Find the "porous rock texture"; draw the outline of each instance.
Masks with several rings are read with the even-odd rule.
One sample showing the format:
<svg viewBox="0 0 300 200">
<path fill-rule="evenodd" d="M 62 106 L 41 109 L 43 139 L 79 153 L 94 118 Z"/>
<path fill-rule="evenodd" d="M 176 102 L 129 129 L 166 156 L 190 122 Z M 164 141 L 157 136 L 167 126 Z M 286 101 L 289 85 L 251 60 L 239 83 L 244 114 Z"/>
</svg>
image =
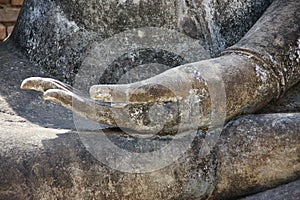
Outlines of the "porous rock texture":
<svg viewBox="0 0 300 200">
<path fill-rule="evenodd" d="M 98 49 L 100 56 L 90 60 L 96 60 L 87 67 L 80 70 L 85 78 L 78 81 L 79 85 L 75 85 L 75 89 L 55 80 L 39 78 L 28 78 L 22 84 L 22 89 L 33 89 L 44 92 L 44 98 L 61 104 L 79 114 L 96 122 L 146 133 L 156 132 L 160 130 L 161 134 L 174 134 L 188 130 L 204 129 L 214 122 L 210 118 L 212 109 L 218 112 L 219 118 L 224 114 L 227 121 L 239 115 L 253 113 L 281 95 L 288 89 L 299 81 L 300 72 L 299 67 L 299 48 L 300 43 L 298 17 L 294 15 L 299 12 L 299 2 L 291 0 L 287 1 L 277 0 L 272 3 L 267 10 L 239 42 L 223 51 L 219 57 L 202 61 L 203 58 L 189 59 L 195 55 L 204 54 L 195 52 L 184 57 L 189 63 L 168 70 L 156 76 L 129 84 L 103 85 L 95 85 L 100 78 L 101 70 L 96 70 L 93 64 L 105 62 L 104 67 L 113 62 L 107 54 L 112 54 L 122 56 L 113 46 L 123 49 L 124 43 L 127 44 L 130 39 L 129 34 L 124 38 L 114 38 L 120 42 L 108 40 L 115 45 L 106 46 L 105 51 Z M 127 46 L 141 48 L 139 42 L 147 43 L 146 47 L 153 46 L 146 41 L 163 43 L 166 39 L 167 44 L 160 46 L 154 46 L 154 49 L 165 48 L 170 45 L 176 48 L 184 49 L 184 46 L 188 46 L 187 52 L 192 52 L 193 47 L 190 43 L 184 42 L 179 47 L 171 41 L 172 33 L 162 38 L 153 32 L 137 31 L 134 38 L 135 42 Z M 77 87 L 83 85 L 89 80 L 94 80 L 91 85 L 90 92 L 91 97 L 97 101 L 85 98 L 78 92 Z M 160 63 L 162 57 L 167 61 L 177 60 L 176 56 L 171 59 L 162 51 L 155 51 L 149 56 L 152 60 Z M 139 54 L 127 48 L 128 59 L 136 61 Z M 117 71 L 126 71 L 124 67 L 118 66 Z M 213 102 L 217 99 L 218 104 L 222 104 L 217 106 Z M 145 33 L 153 37 L 144 37 Z M 159 54 L 154 60 L 153 54 Z M 113 112 L 118 112 L 118 116 L 114 116 Z M 82 90 L 87 92 L 89 86 Z M 108 70 L 110 74 L 116 71 Z M 209 36 L 215 36 L 211 32 Z M 101 60 L 101 56 L 107 58 Z M 139 62 L 142 66 L 145 62 Z M 163 108 L 160 112 L 158 107 Z M 155 110 L 155 114 L 151 115 Z"/>
<path fill-rule="evenodd" d="M 117 33 L 134 28 L 149 27 L 161 27 L 178 30 L 199 41 L 213 56 L 239 40 L 251 27 L 258 19 L 272 1 L 267 0 L 218 1 L 214 0 L 198 1 L 192 0 L 184 1 L 162 0 L 123 1 L 123 0 L 98 2 L 93 0 L 84 1 L 58 0 L 50 1 L 29 0 L 24 1 L 23 8 L 11 38 L 17 46 L 21 48 L 31 61 L 38 63 L 40 67 L 44 68 L 54 74 L 56 78 L 70 82 L 74 80 L 75 73 L 79 70 L 80 66 L 92 44 L 96 42 L 101 42 Z M 115 69 L 117 74 L 119 69 Z"/>
<path fill-rule="evenodd" d="M 265 114 L 248 116 L 229 122 L 223 131 L 217 146 L 205 156 L 198 154 L 203 140 L 203 133 L 199 133 L 191 145 L 190 149 L 178 160 L 169 166 L 154 172 L 146 173 L 126 173 L 114 170 L 95 159 L 85 148 L 73 125 L 72 114 L 59 106 L 43 101 L 36 92 L 21 91 L 19 87 L 23 79 L 32 76 L 52 77 L 72 82 L 72 78 L 84 56 L 89 42 L 96 38 L 101 40 L 101 31 L 95 29 L 96 18 L 82 20 L 80 11 L 83 4 L 99 5 L 92 1 L 69 1 L 70 7 L 63 1 L 28 1 L 24 5 L 17 27 L 12 37 L 0 46 L 1 85 L 0 90 L 0 144 L 0 199 L 204 199 L 208 197 L 220 199 L 232 198 L 234 199 L 275 187 L 288 182 L 293 183 L 245 199 L 271 199 L 276 192 L 278 199 L 297 199 L 299 195 L 299 181 L 292 182 L 300 177 L 299 155 L 300 131 L 299 98 L 300 84 L 296 85 L 279 100 L 264 108 L 260 113 L 281 112 L 292 112 L 288 114 Z M 106 130 L 112 135 L 110 140 L 127 141 L 126 148 L 147 147 L 147 140 L 136 143 L 115 130 Z M 256 1 L 257 8 L 262 12 L 268 5 L 268 1 Z M 157 138 L 158 142 L 165 143 L 166 139 Z M 224 6 L 236 1 L 224 1 Z M 190 22 L 186 19 L 185 27 L 190 27 Z M 81 11 L 93 14 L 91 9 Z M 242 5 L 251 5 L 247 0 Z M 246 30 L 242 31 L 237 27 L 242 36 Z M 92 136 L 96 132 L 85 132 Z M 235 40 L 225 39 L 234 44 Z M 144 1 L 130 1 L 131 3 Z"/>
<path fill-rule="evenodd" d="M 20 54 L 10 43 L 1 46 L 0 57 L 4 72 L 1 76 L 1 113 L 0 117 L 1 129 L 0 139 L 1 143 L 0 154 L 1 164 L 0 199 L 7 199 L 205 199 L 209 194 L 211 198 L 237 198 L 293 181 L 299 177 L 299 126 L 300 118 L 299 114 L 272 114 L 248 116 L 228 123 L 216 148 L 205 157 L 199 155 L 199 148 L 203 139 L 200 133 L 191 146 L 191 149 L 172 165 L 157 171 L 148 173 L 134 174 L 121 172 L 104 165 L 92 156 L 86 149 L 76 131 L 72 130 L 72 116 L 65 110 L 58 106 L 39 99 L 35 92 L 21 91 L 19 85 L 23 78 L 35 74 L 38 67 L 33 65 Z M 110 139 L 117 141 L 126 141 L 127 148 L 147 148 L 147 141 L 138 143 L 134 142 L 117 131 L 106 130 L 114 133 Z M 297 187 L 298 181 L 290 184 L 284 188 L 280 187 L 276 198 L 285 197 L 297 199 Z M 265 198 L 272 197 L 273 193 L 259 194 Z M 92 136 L 95 132 L 90 133 L 86 132 Z M 165 139 L 158 141 L 164 143 Z M 284 189 L 285 193 L 280 192 Z M 43 74 L 48 76 L 47 72 Z"/>
<path fill-rule="evenodd" d="M 1 45 L 0 56 L 4 72 L 1 76 L 1 101 L 0 168 L 0 199 L 7 199 L 204 199 L 208 196 L 221 199 L 228 198 L 237 198 L 293 181 L 299 177 L 299 131 L 300 114 L 272 114 L 248 116 L 228 123 L 216 148 L 205 157 L 198 154 L 203 140 L 201 133 L 191 145 L 191 149 L 178 160 L 171 165 L 155 172 L 136 174 L 120 172 L 102 164 L 87 151 L 76 131 L 72 130 L 71 124 L 72 118 L 67 111 L 56 105 L 45 102 L 37 97 L 37 93 L 19 90 L 19 85 L 23 78 L 36 73 L 37 66 L 32 66 L 11 44 Z M 125 141 L 127 148 L 147 148 L 147 141 L 138 143 L 134 142 L 117 131 L 106 130 L 112 134 L 111 139 L 117 141 Z M 299 181 L 277 189 L 278 199 L 286 197 L 290 199 L 296 199 Z M 258 195 L 268 199 L 274 195 L 270 192 Z M 163 143 L 167 140 L 157 138 L 159 142 Z M 86 133 L 92 136 L 96 132 Z M 46 71 L 44 75 L 48 75 Z"/>
</svg>

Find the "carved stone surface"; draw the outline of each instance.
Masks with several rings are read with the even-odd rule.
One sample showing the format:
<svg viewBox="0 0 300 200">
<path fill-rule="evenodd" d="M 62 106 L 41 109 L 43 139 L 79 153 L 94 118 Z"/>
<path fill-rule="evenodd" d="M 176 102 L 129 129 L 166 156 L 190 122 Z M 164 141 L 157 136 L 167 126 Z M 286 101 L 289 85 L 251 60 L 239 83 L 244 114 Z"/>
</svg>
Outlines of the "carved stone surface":
<svg viewBox="0 0 300 200">
<path fill-rule="evenodd" d="M 243 200 L 260 200 L 271 199 L 275 200 L 288 199 L 295 199 L 299 198 L 300 192 L 300 180 L 286 184 L 273 189 L 254 195 L 241 199 Z"/>
<path fill-rule="evenodd" d="M 222 199 L 226 197 L 235 198 L 276 186 L 299 177 L 299 124 L 300 118 L 299 114 L 261 115 L 245 117 L 228 124 L 216 149 L 205 158 L 199 156 L 199 148 L 201 144 L 201 136 L 194 141 L 192 148 L 175 163 L 165 168 L 155 172 L 138 174 L 125 173 L 114 170 L 102 164 L 97 160 L 86 150 L 76 132 L 64 129 L 58 129 L 44 128 L 30 123 L 25 119 L 16 115 L 6 102 L 1 98 L 2 114 L 0 120 L 1 127 L 0 142 L 0 173 L 1 177 L 0 186 L 0 199 L 39 199 L 43 198 L 74 199 L 87 199 L 91 198 L 104 199 L 201 199 L 212 192 L 215 185 L 214 197 Z M 117 141 L 126 141 L 126 139 L 117 132 L 110 138 Z M 30 99 L 32 94 L 25 93 L 25 97 Z M 100 133 L 84 133 L 92 136 Z M 127 141 L 128 146 L 137 144 Z M 142 143 L 143 148 L 148 143 Z M 295 188 L 291 187 L 291 193 Z"/>
<path fill-rule="evenodd" d="M 5 44 L 0 47 L 0 57 L 2 65 L 1 84 L 0 147 L 0 158 L 1 162 L 0 173 L 0 199 L 28 199 L 55 198 L 72 199 L 76 198 L 121 199 L 151 199 L 155 198 L 176 199 L 200 199 L 200 195 L 211 192 L 208 188 L 199 188 L 198 181 L 199 166 L 193 169 L 196 159 L 192 165 L 187 164 L 185 159 L 180 160 L 168 168 L 149 174 L 132 175 L 116 171 L 105 166 L 98 161 L 86 150 L 76 132 L 68 130 L 73 127 L 72 122 L 72 115 L 58 106 L 39 99 L 40 94 L 20 90 L 19 85 L 25 77 L 32 76 L 38 72 L 45 76 L 51 76 L 46 72 L 39 71 L 38 66 L 33 65 L 26 59 L 10 44 Z M 299 159 L 299 114 L 276 114 L 269 115 L 246 117 L 228 124 L 218 148 L 214 154 L 215 163 L 211 162 L 209 166 L 216 170 L 211 173 L 218 178 L 212 177 L 208 179 L 218 186 L 214 193 L 215 198 L 243 196 L 265 190 L 290 181 L 299 177 L 299 162 L 294 163 L 295 159 Z M 278 199 L 286 198 L 297 199 L 297 187 L 291 186 L 277 188 Z M 274 190 L 248 198 L 265 199 L 273 197 Z M 203 169 L 203 160 L 198 160 L 200 169 Z M 256 182 L 261 178 L 265 178 L 263 183 Z M 294 90 L 296 95 L 299 84 Z M 61 127 L 69 129 L 52 129 Z M 277 181 L 266 181 L 273 178 Z M 286 143 L 291 140 L 295 143 Z M 297 100 L 297 95 L 292 97 Z M 281 100 L 285 103 L 289 100 Z M 289 157 L 289 163 L 285 162 Z M 297 105 L 293 109 L 297 110 Z M 288 150 L 293 150 L 286 154 Z M 35 125 L 30 122 L 41 125 Z M 192 156 L 192 153 L 186 156 Z"/>
<path fill-rule="evenodd" d="M 75 73 L 79 70 L 81 63 L 86 55 L 86 51 L 91 47 L 90 45 L 97 41 L 100 42 L 116 33 L 133 28 L 148 26 L 171 28 L 175 29 L 187 34 L 192 37 L 200 40 L 207 49 L 212 51 L 212 55 L 216 54 L 220 51 L 236 42 L 245 34 L 261 15 L 272 1 L 270 0 L 210 1 L 197 1 L 193 0 L 185 1 L 161 0 L 125 1 L 102 1 L 101 4 L 94 0 L 82 1 L 57 0 L 55 1 L 25 0 L 21 14 L 11 38 L 22 50 L 30 59 L 55 75 L 56 78 L 70 82 L 74 79 Z M 202 11 L 196 13 L 196 9 Z M 211 20 L 211 24 L 207 23 Z"/>
<path fill-rule="evenodd" d="M 224 50 L 218 58 L 202 60 L 199 56 L 197 62 L 190 62 L 168 70 L 148 79 L 127 84 L 98 85 L 94 83 L 100 79 L 96 71 L 90 75 L 91 69 L 95 69 L 91 63 L 88 70 L 83 69 L 78 73 L 80 77 L 86 77 L 79 80 L 79 86 L 91 80 L 90 95 L 92 99 L 84 97 L 77 89 L 56 80 L 43 78 L 30 78 L 23 81 L 21 88 L 26 89 L 31 89 L 43 92 L 44 98 L 61 104 L 82 116 L 97 122 L 112 126 L 116 126 L 147 134 L 151 133 L 174 134 L 189 130 L 213 128 L 215 121 L 212 113 L 217 113 L 219 119 L 223 118 L 227 121 L 239 115 L 252 113 L 263 107 L 269 102 L 278 98 L 299 81 L 300 73 L 300 49 L 299 26 L 294 18 L 299 9 L 299 1 L 285 1 L 277 0 L 272 3 L 267 10 L 240 41 L 234 45 Z M 128 37 L 115 44 L 120 47 L 130 39 Z M 158 40 L 158 39 L 141 36 L 142 40 Z M 134 34 L 140 35 L 147 34 L 147 32 L 138 31 Z M 152 53 L 151 57 L 157 53 L 166 54 L 160 51 Z M 136 60 L 135 54 L 131 52 L 133 56 L 129 59 Z M 111 49 L 114 54 L 119 51 Z M 108 52 L 100 55 L 105 57 Z M 140 41 L 139 36 L 134 39 Z M 117 69 L 124 69 L 120 65 Z M 215 35 L 210 32 L 210 36 Z"/>
<path fill-rule="evenodd" d="M 98 6 L 94 1 L 31 1 L 27 0 L 13 37 L 0 46 L 0 84 L 0 199 L 143 199 L 204 199 L 209 196 L 213 199 L 237 198 L 252 194 L 290 182 L 300 177 L 299 171 L 300 113 L 255 115 L 247 116 L 233 120 L 227 124 L 216 147 L 205 156 L 199 154 L 205 132 L 199 132 L 188 151 L 179 159 L 171 165 L 157 171 L 148 173 L 126 173 L 115 170 L 101 163 L 86 149 L 80 136 L 75 130 L 71 113 L 59 106 L 43 101 L 38 93 L 27 91 L 21 91 L 19 87 L 23 79 L 33 76 L 51 77 L 71 81 L 84 56 L 89 42 L 96 38 L 100 40 L 115 32 L 114 21 L 108 23 L 114 29 L 108 29 L 107 36 L 94 33 L 100 30 L 100 22 L 95 17 L 92 9 L 81 9 L 87 3 Z M 235 43 L 255 21 L 252 14 L 245 12 L 253 9 L 260 13 L 268 6 L 270 1 L 257 1 L 244 1 L 238 5 L 244 7 L 231 12 L 229 5 L 240 1 L 224 1 L 216 10 L 229 7 L 220 11 L 230 14 L 228 18 L 217 18 L 227 27 L 231 27 L 233 31 L 220 30 L 227 42 L 225 46 Z M 282 98 L 259 111 L 260 113 L 281 112 L 299 112 L 299 83 Z M 116 130 L 107 130 L 110 140 L 127 149 L 141 151 L 154 148 L 147 143 L 147 139 L 133 140 Z M 283 186 L 276 189 L 278 199 L 288 198 L 296 200 L 299 180 L 285 187 Z M 180 29 L 191 35 L 195 34 L 193 23 L 190 18 L 184 18 Z M 208 39 L 207 49 L 213 54 L 222 49 L 222 45 L 211 46 Z M 155 145 L 164 145 L 172 136 L 166 138 L 157 136 Z M 266 192 L 250 198 L 272 199 L 273 194 Z M 84 132 L 92 138 L 102 133 Z M 247 26 L 236 27 L 236 23 L 248 22 Z M 168 1 L 143 1 L 152 4 Z M 84 20 L 80 17 L 86 14 L 91 17 Z M 201 42 L 201 35 L 193 35 L 198 38 Z M 149 20 L 159 20 L 145 16 Z M 123 27 L 117 27 L 118 32 Z M 121 8 L 127 4 L 120 4 Z M 103 16 L 99 12 L 96 16 Z M 108 159 L 114 155 L 107 155 Z M 232 37 L 237 34 L 237 38 Z"/>
</svg>

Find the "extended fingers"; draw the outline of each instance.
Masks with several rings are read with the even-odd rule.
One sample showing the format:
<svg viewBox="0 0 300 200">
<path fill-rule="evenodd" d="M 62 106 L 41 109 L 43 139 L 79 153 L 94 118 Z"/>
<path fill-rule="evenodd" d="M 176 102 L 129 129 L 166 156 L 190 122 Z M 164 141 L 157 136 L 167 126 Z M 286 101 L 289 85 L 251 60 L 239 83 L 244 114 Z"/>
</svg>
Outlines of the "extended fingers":
<svg viewBox="0 0 300 200">
<path fill-rule="evenodd" d="M 26 89 L 39 91 L 44 92 L 50 89 L 67 89 L 64 85 L 64 84 L 60 82 L 50 78 L 35 77 L 31 77 L 24 80 L 21 85 L 21 89 Z"/>
<path fill-rule="evenodd" d="M 62 105 L 67 108 L 72 109 L 73 98 L 77 98 L 76 97 L 72 92 L 59 89 L 49 89 L 45 92 L 44 93 L 43 97 L 45 100 L 49 100 L 53 102 L 58 103 Z"/>
<path fill-rule="evenodd" d="M 71 86 L 67 84 L 61 82 L 57 80 L 50 78 L 35 77 L 31 77 L 24 80 L 21 85 L 21 89 L 34 90 L 44 92 L 51 89 L 58 89 L 68 91 L 74 91 L 74 88 Z M 77 91 L 76 92 L 77 94 Z"/>
<path fill-rule="evenodd" d="M 111 111 L 111 105 L 104 102 L 97 102 L 89 98 L 84 97 L 76 94 L 70 91 L 63 90 L 59 89 L 50 89 L 45 92 L 44 93 L 43 98 L 46 100 L 53 101 L 51 102 L 57 103 L 71 110 L 78 115 L 99 123 L 114 126 L 116 125 Z"/>
</svg>

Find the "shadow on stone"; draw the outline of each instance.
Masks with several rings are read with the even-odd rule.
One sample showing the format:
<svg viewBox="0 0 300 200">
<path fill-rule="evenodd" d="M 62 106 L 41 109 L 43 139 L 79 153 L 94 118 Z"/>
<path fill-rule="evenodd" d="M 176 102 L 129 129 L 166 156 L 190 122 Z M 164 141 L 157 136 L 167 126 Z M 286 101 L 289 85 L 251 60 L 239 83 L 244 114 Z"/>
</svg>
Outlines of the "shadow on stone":
<svg viewBox="0 0 300 200">
<path fill-rule="evenodd" d="M 24 118 L 33 123 L 40 125 L 44 127 L 61 128 L 65 128 L 74 129 L 74 126 L 72 116 L 72 112 L 68 111 L 60 106 L 52 103 L 46 102 L 42 99 L 40 94 L 38 92 L 24 91 L 20 90 L 20 85 L 24 78 L 34 76 L 51 77 L 51 75 L 35 64 L 27 60 L 23 54 L 14 46 L 10 40 L 5 43 L 0 44 L 0 59 L 1 67 L 0 82 L 1 80 L 0 94 L 9 104 L 12 109 L 16 112 L 16 114 Z"/>
</svg>

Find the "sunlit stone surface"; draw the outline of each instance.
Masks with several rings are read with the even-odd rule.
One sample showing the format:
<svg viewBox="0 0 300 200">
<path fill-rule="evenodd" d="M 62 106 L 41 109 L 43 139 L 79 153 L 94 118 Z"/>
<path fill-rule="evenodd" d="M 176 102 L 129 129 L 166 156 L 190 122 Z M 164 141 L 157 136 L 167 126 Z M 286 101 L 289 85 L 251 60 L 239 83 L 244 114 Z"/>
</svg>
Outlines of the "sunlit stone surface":
<svg viewBox="0 0 300 200">
<path fill-rule="evenodd" d="M 72 114 L 58 105 L 42 101 L 40 93 L 19 90 L 21 83 L 25 78 L 34 76 L 51 77 L 70 83 L 74 81 L 75 76 L 94 41 L 100 42 L 116 33 L 136 27 L 155 26 L 175 29 L 199 40 L 209 56 L 214 57 L 221 51 L 239 41 L 272 2 L 260 0 L 248 1 L 183 1 L 130 1 L 117 1 L 99 4 L 95 1 L 33 1 L 27 0 L 24 5 L 18 24 L 11 38 L 0 46 L 1 85 L 0 92 L 0 199 L 176 199 L 237 198 L 269 189 L 299 179 L 299 146 L 300 142 L 299 85 L 296 85 L 281 98 L 258 111 L 269 114 L 245 116 L 227 123 L 214 149 L 205 150 L 206 145 L 205 132 L 198 132 L 189 149 L 170 165 L 164 168 L 146 173 L 127 173 L 113 169 L 96 159 L 84 144 L 82 133 L 91 139 L 106 133 L 108 138 L 118 146 L 130 151 L 145 152 L 159 148 L 175 138 L 171 136 L 156 136 L 152 138 L 136 138 L 125 135 L 118 130 L 107 130 L 103 132 L 75 131 Z M 270 199 L 296 199 L 299 195 L 299 180 L 256 197 Z M 264 72 L 261 68 L 254 68 L 253 73 L 263 82 Z M 108 160 L 114 158 L 114 153 L 104 152 Z M 114 62 L 116 67 L 112 67 L 117 75 L 120 66 Z M 198 7 L 202 12 L 195 18 L 195 11 Z M 291 50 L 292 60 L 297 48 Z M 120 165 L 127 164 L 126 157 Z M 296 4 L 296 1 L 280 1 Z M 281 38 L 277 38 L 277 43 L 281 44 Z M 292 77 L 289 83 L 296 83 Z M 241 82 L 245 81 L 245 77 L 241 77 Z M 294 15 L 296 24 L 299 20 Z M 182 61 L 174 59 L 174 63 Z M 274 197 L 274 192 L 279 195 Z"/>
</svg>

